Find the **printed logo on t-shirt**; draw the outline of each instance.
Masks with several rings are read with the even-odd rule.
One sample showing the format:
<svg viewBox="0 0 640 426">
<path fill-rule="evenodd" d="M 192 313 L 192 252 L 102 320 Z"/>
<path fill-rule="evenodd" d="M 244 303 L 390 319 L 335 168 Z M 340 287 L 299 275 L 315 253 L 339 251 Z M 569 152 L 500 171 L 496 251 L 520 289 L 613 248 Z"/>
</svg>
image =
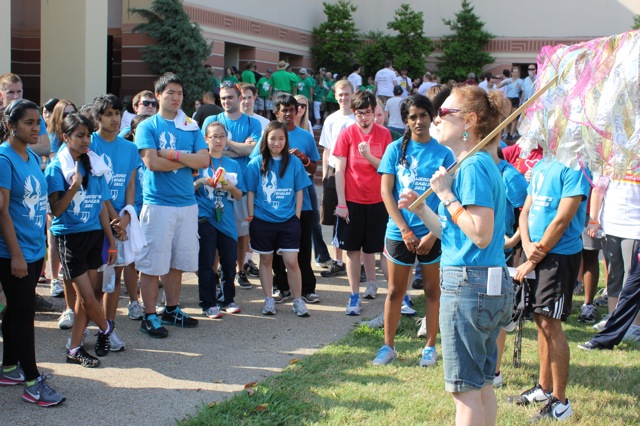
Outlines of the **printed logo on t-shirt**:
<svg viewBox="0 0 640 426">
<path fill-rule="evenodd" d="M 279 205 L 279 202 L 273 200 L 274 194 L 278 191 L 277 184 L 277 177 L 275 172 L 271 171 L 267 171 L 262 177 L 262 190 L 266 197 L 266 202 L 271 205 L 275 209 L 277 209 Z"/>
<path fill-rule="evenodd" d="M 554 198 L 539 194 L 543 184 L 545 178 L 544 173 L 538 173 L 531 178 L 532 197 L 532 204 L 529 216 L 528 217 L 528 223 L 530 227 L 534 224 L 536 216 L 536 212 L 541 212 L 543 208 L 549 206 L 553 199 Z"/>
<path fill-rule="evenodd" d="M 159 138 L 160 142 L 160 149 L 169 149 L 174 150 L 176 149 L 177 139 L 172 133 L 165 131 L 161 133 Z M 176 174 L 178 170 L 173 170 L 173 173 Z"/>
<path fill-rule="evenodd" d="M 41 211 L 46 208 L 46 197 L 41 194 L 41 186 L 39 181 L 34 176 L 30 175 L 25 179 L 24 189 L 23 204 L 29 211 L 28 215 L 29 219 L 35 223 L 37 227 L 42 227 L 44 224 L 44 215 L 36 215 L 36 210 Z"/>
<path fill-rule="evenodd" d="M 81 211 L 82 205 L 86 197 L 86 193 L 82 187 L 80 187 L 74 196 L 71 203 L 72 209 L 73 214 L 76 216 L 80 215 L 81 220 L 86 223 L 89 218 L 90 213 L 86 211 Z"/>
<path fill-rule="evenodd" d="M 144 187 L 143 186 L 144 180 L 144 171 L 143 167 L 139 167 L 137 170 L 138 183 L 140 188 Z"/>
<path fill-rule="evenodd" d="M 117 200 L 119 194 L 119 190 L 113 187 L 124 187 L 126 183 L 127 174 L 115 174 L 113 170 L 113 163 L 110 157 L 106 154 L 102 154 L 102 158 L 105 163 L 109 168 L 108 172 L 104 174 L 107 183 L 110 188 L 111 199 L 114 201 Z"/>
<path fill-rule="evenodd" d="M 215 189 L 207 184 L 203 184 L 202 187 L 205 190 L 207 198 L 210 200 L 213 200 L 214 196 Z M 213 178 L 214 173 L 209 169 L 204 169 L 203 172 L 203 177 L 206 178 Z"/>
<path fill-rule="evenodd" d="M 398 178 L 401 184 L 403 189 L 412 188 L 412 186 L 417 177 L 417 171 L 419 164 L 417 160 L 414 156 L 408 156 L 410 157 L 406 160 L 410 167 L 406 167 L 402 162 L 398 167 Z"/>
</svg>

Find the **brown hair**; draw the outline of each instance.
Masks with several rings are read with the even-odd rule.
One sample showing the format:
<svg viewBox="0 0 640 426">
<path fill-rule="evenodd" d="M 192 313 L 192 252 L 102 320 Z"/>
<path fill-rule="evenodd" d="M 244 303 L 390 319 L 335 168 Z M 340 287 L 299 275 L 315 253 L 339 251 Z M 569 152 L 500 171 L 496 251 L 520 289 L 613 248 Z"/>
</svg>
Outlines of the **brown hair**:
<svg viewBox="0 0 640 426">
<path fill-rule="evenodd" d="M 457 98 L 459 107 L 462 109 L 463 113 L 469 113 L 474 112 L 477 116 L 477 124 L 469 130 L 472 132 L 481 140 L 494 130 L 498 126 L 502 119 L 502 115 L 501 111 L 502 105 L 503 93 L 498 90 L 490 90 L 488 93 L 483 89 L 478 86 L 467 85 L 453 88 L 451 95 Z M 497 140 L 500 135 L 496 135 Z"/>
<path fill-rule="evenodd" d="M 132 101 L 132 106 L 135 106 L 137 110 L 137 108 L 138 104 L 143 97 L 145 97 L 150 98 L 155 100 L 156 99 L 154 93 L 148 90 L 145 90 L 140 92 L 135 95 Z"/>
<path fill-rule="evenodd" d="M 77 108 L 75 104 L 69 100 L 63 99 L 56 104 L 51 114 L 51 118 L 47 127 L 47 132 L 50 134 L 55 134 L 58 138 L 61 145 L 62 143 L 62 127 L 65 116 L 64 115 L 64 111 L 68 105 L 73 106 L 75 112 L 77 112 Z"/>
</svg>

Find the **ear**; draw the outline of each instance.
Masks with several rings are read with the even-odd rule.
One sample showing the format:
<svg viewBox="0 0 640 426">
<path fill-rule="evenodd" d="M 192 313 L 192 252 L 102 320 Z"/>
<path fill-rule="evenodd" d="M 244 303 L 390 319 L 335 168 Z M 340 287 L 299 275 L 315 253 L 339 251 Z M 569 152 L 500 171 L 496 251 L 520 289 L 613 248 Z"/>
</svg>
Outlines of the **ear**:
<svg viewBox="0 0 640 426">
<path fill-rule="evenodd" d="M 465 130 L 476 125 L 478 122 L 478 117 L 476 113 L 474 112 L 470 112 L 465 115 Z"/>
</svg>

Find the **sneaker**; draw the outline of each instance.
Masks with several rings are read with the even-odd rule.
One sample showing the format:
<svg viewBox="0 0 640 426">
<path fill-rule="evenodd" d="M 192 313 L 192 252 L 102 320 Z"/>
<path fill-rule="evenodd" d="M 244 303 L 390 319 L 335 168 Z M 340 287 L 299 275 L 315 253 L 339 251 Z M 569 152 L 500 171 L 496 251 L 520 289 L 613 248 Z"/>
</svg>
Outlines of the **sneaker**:
<svg viewBox="0 0 640 426">
<path fill-rule="evenodd" d="M 376 282 L 370 282 L 367 287 L 363 294 L 363 298 L 368 299 L 375 299 L 378 287 L 377 286 Z"/>
<path fill-rule="evenodd" d="M 250 277 L 259 278 L 259 269 L 257 265 L 250 259 L 249 261 L 245 263 L 243 267 L 243 271 Z"/>
<path fill-rule="evenodd" d="M 162 314 L 161 319 L 163 324 L 172 325 L 178 326 L 184 328 L 195 328 L 198 324 L 198 320 L 192 318 L 181 310 L 180 306 L 177 306 L 174 311 L 169 311 L 167 310 Z"/>
<path fill-rule="evenodd" d="M 494 376 L 493 383 L 494 388 L 498 388 L 503 386 L 503 377 L 501 372 Z"/>
<path fill-rule="evenodd" d="M 417 333 L 417 337 L 426 338 L 427 336 L 426 319 L 427 318 L 423 317 L 416 322 L 419 323 L 419 328 Z"/>
<path fill-rule="evenodd" d="M 35 300 L 35 308 L 36 312 L 51 312 L 55 309 L 53 305 L 41 296 L 37 294 L 36 293 Z"/>
<path fill-rule="evenodd" d="M 582 304 L 581 312 L 578 318 L 578 322 L 593 324 L 596 320 L 597 308 L 592 304 Z"/>
<path fill-rule="evenodd" d="M 67 350 L 67 357 L 66 362 L 68 363 L 77 364 L 87 368 L 97 368 L 100 364 L 100 360 L 86 352 L 86 350 L 81 346 L 76 353 L 72 355 Z"/>
<path fill-rule="evenodd" d="M 97 356 L 102 357 L 106 356 L 110 351 L 110 336 L 113 332 L 113 323 L 111 323 L 112 327 L 108 333 L 104 333 L 101 331 L 98 332 L 96 341 L 95 346 L 95 352 Z M 107 322 L 111 322 L 108 319 Z"/>
<path fill-rule="evenodd" d="M 235 281 L 238 286 L 243 289 L 250 289 L 253 287 L 247 278 L 246 274 L 243 270 L 243 272 L 239 272 L 236 274 Z"/>
<path fill-rule="evenodd" d="M 580 295 L 584 294 L 584 287 L 582 282 L 578 281 L 577 281 L 574 288 L 573 293 L 575 295 Z"/>
<path fill-rule="evenodd" d="M 15 369 L 10 372 L 5 372 L 0 368 L 0 386 L 11 386 L 25 383 L 25 378 L 24 373 L 20 365 L 18 363 Z"/>
<path fill-rule="evenodd" d="M 84 347 L 85 341 L 88 336 L 89 338 L 90 332 L 87 328 L 85 328 L 81 342 L 80 347 Z M 69 350 L 71 349 L 71 337 L 69 337 L 67 341 L 67 343 L 65 347 Z"/>
<path fill-rule="evenodd" d="M 367 278 L 365 270 L 363 265 L 361 265 L 360 280 L 361 283 L 363 283 L 367 281 Z"/>
<path fill-rule="evenodd" d="M 387 345 L 383 345 L 378 351 L 376 356 L 372 362 L 375 365 L 384 365 L 389 363 L 396 359 L 397 355 L 396 351 L 392 348 Z"/>
<path fill-rule="evenodd" d="M 541 388 L 539 383 L 536 382 L 534 386 L 517 396 L 512 396 L 507 398 L 508 402 L 517 404 L 518 405 L 528 405 L 531 403 L 547 403 L 551 398 L 551 393 L 547 393 Z"/>
<path fill-rule="evenodd" d="M 58 327 L 61 329 L 71 329 L 73 325 L 74 317 L 74 311 L 70 308 L 63 311 L 58 320 Z"/>
<path fill-rule="evenodd" d="M 110 334 L 109 338 L 110 344 L 110 351 L 113 352 L 117 352 L 125 350 L 125 342 L 117 335 L 115 331 L 114 331 Z"/>
<path fill-rule="evenodd" d="M 406 292 L 405 294 L 402 301 L 401 310 L 401 314 L 403 315 L 412 316 L 416 315 L 417 311 L 413 308 L 413 303 L 410 297 Z"/>
<path fill-rule="evenodd" d="M 373 329 L 380 328 L 384 328 L 384 312 L 372 319 L 367 321 L 362 321 L 358 324 L 361 325 L 366 326 Z M 398 322 L 397 328 L 399 329 L 401 325 L 401 319 L 399 319 Z"/>
<path fill-rule="evenodd" d="M 325 269 L 329 268 L 334 261 L 331 259 L 328 260 L 323 262 L 316 262 L 316 265 L 321 268 Z"/>
<path fill-rule="evenodd" d="M 226 305 L 220 306 L 219 309 L 224 312 L 232 314 L 236 314 L 241 312 L 241 308 L 236 304 L 232 302 Z"/>
<path fill-rule="evenodd" d="M 292 296 L 290 291 L 284 291 L 284 292 L 278 289 L 274 289 L 272 293 L 272 298 L 276 301 L 274 302 L 279 304 L 287 301 L 292 299 Z"/>
<path fill-rule="evenodd" d="M 590 340 L 586 342 L 578 345 L 577 347 L 580 349 L 589 351 L 594 350 L 600 350 L 611 349 L 592 343 Z"/>
<path fill-rule="evenodd" d="M 144 315 L 144 311 L 139 301 L 136 300 L 131 302 L 128 305 L 128 317 L 132 320 L 139 320 L 143 319 Z"/>
<path fill-rule="evenodd" d="M 223 314 L 222 314 L 217 306 L 213 306 L 203 311 L 202 310 L 203 315 L 211 319 L 218 319 L 222 318 Z"/>
<path fill-rule="evenodd" d="M 597 296 L 594 301 L 593 304 L 597 307 L 607 306 L 608 304 L 608 295 L 606 291 L 606 287 L 605 289 L 601 289 L 596 295 Z"/>
<path fill-rule="evenodd" d="M 302 299 L 307 303 L 312 304 L 319 303 L 322 301 L 321 300 L 317 294 L 312 292 L 302 296 Z"/>
<path fill-rule="evenodd" d="M 640 341 L 640 326 L 632 325 L 630 327 L 625 334 L 623 338 L 624 341 Z"/>
<path fill-rule="evenodd" d="M 54 279 L 51 281 L 50 288 L 51 296 L 57 298 L 64 297 L 64 288 L 62 282 L 58 279 Z"/>
<path fill-rule="evenodd" d="M 607 314 L 602 317 L 602 320 L 594 325 L 593 324 L 593 329 L 600 331 L 604 330 L 605 327 L 608 320 L 610 316 L 610 314 Z M 594 304 L 595 306 L 595 301 Z"/>
<path fill-rule="evenodd" d="M 46 273 L 42 273 L 39 278 L 38 281 L 38 283 L 42 284 L 44 283 L 48 283 L 49 281 L 45 274 Z"/>
<path fill-rule="evenodd" d="M 546 404 L 539 413 L 532 418 L 531 419 L 532 422 L 535 422 L 547 419 L 558 420 L 565 420 L 574 414 L 573 413 L 569 399 L 568 398 L 566 404 L 561 403 L 558 399 L 553 396 L 551 396 Z"/>
<path fill-rule="evenodd" d="M 36 404 L 43 407 L 48 407 L 58 405 L 67 399 L 64 396 L 53 389 L 46 383 L 46 380 L 52 376 L 46 376 L 42 375 L 36 379 L 36 383 L 31 386 L 26 386 L 22 395 L 22 399 L 28 402 Z"/>
<path fill-rule="evenodd" d="M 422 355 L 418 365 L 426 367 L 435 365 L 438 359 L 438 354 L 434 346 L 425 346 L 422 351 Z"/>
<path fill-rule="evenodd" d="M 302 298 L 298 298 L 293 301 L 293 305 L 292 310 L 298 317 L 309 317 L 310 315 L 306 306 L 305 302 Z"/>
<path fill-rule="evenodd" d="M 349 303 L 346 309 L 346 315 L 354 316 L 359 315 L 361 314 L 362 310 L 360 298 L 360 295 L 356 293 L 357 294 L 351 294 L 350 296 Z"/>
<path fill-rule="evenodd" d="M 274 298 L 266 297 L 264 303 L 263 309 L 262 310 L 262 314 L 265 315 L 275 315 L 276 313 L 276 305 L 275 307 L 276 302 Z"/>
<path fill-rule="evenodd" d="M 147 334 L 151 337 L 156 338 L 166 338 L 168 335 L 168 330 L 164 327 L 162 325 L 160 318 L 155 314 L 153 314 L 142 320 L 140 328 L 142 332 Z"/>
<path fill-rule="evenodd" d="M 336 261 L 332 261 L 331 265 L 330 265 L 326 271 L 323 271 L 319 274 L 323 277 L 331 277 L 342 276 L 346 275 L 346 271 L 344 263 L 340 264 Z"/>
<path fill-rule="evenodd" d="M 411 285 L 412 288 L 418 290 L 422 290 L 423 288 L 423 284 L 422 279 L 418 278 L 416 280 L 415 278 Z"/>
</svg>

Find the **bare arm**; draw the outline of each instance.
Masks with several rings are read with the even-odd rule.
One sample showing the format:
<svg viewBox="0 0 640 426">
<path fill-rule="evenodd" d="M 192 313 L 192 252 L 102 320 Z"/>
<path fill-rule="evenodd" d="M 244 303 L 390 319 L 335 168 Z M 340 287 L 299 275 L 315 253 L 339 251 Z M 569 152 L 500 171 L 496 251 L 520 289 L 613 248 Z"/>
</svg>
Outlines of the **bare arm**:
<svg viewBox="0 0 640 426">
<path fill-rule="evenodd" d="M 247 209 L 249 217 L 253 217 L 254 215 L 255 206 L 254 202 L 255 198 L 255 193 L 248 190 L 247 195 Z"/>
<path fill-rule="evenodd" d="M 169 172 L 180 169 L 180 168 L 185 167 L 180 163 L 163 158 L 158 156 L 158 151 L 154 149 L 144 149 L 140 151 L 141 157 L 147 169 L 156 172 Z"/>
<path fill-rule="evenodd" d="M 249 156 L 253 150 L 256 143 L 251 139 L 250 141 L 240 142 L 236 142 L 231 140 L 227 140 L 226 146 L 234 152 L 240 156 Z"/>
<path fill-rule="evenodd" d="M 301 212 L 303 200 L 303 191 L 299 189 L 296 193 L 296 215 L 299 219 L 301 216 Z"/>
<path fill-rule="evenodd" d="M 324 147 L 326 148 L 323 148 L 322 161 L 322 178 L 323 180 L 327 178 L 329 169 L 329 162 L 330 152 L 329 148 Z"/>
<path fill-rule="evenodd" d="M 27 265 L 17 239 L 17 237 L 12 219 L 9 213 L 9 206 L 10 194 L 8 189 L 4 188 L 0 188 L 0 200 L 7 200 L 4 202 L 0 203 L 0 234 L 5 242 L 11 256 L 11 274 L 19 278 L 23 278 L 28 275 Z"/>
<path fill-rule="evenodd" d="M 336 215 L 348 221 L 349 219 L 349 211 L 347 207 L 346 201 L 345 188 L 345 172 L 347 164 L 347 159 L 343 157 L 336 156 L 336 166 L 335 177 L 336 189 L 338 201 L 338 205 L 336 209 Z"/>
<path fill-rule="evenodd" d="M 102 229 L 107 240 L 109 244 L 108 255 L 107 263 L 111 265 L 115 263 L 118 254 L 112 251 L 116 249 L 116 244 L 115 239 L 112 233 L 107 209 L 106 205 L 108 201 L 102 201 L 102 208 L 99 216 Z"/>
<path fill-rule="evenodd" d="M 51 153 L 50 139 L 48 135 L 44 134 L 39 137 L 37 144 L 29 146 L 38 156 L 44 157 L 48 157 Z"/>
<path fill-rule="evenodd" d="M 174 159 L 169 160 L 169 155 L 171 154 L 171 150 L 160 150 L 157 152 L 157 156 L 175 163 L 179 164 L 183 167 L 187 167 L 193 169 L 198 169 L 207 167 L 210 161 L 210 157 L 207 149 L 203 148 L 195 153 L 175 152 L 172 155 Z"/>
</svg>

